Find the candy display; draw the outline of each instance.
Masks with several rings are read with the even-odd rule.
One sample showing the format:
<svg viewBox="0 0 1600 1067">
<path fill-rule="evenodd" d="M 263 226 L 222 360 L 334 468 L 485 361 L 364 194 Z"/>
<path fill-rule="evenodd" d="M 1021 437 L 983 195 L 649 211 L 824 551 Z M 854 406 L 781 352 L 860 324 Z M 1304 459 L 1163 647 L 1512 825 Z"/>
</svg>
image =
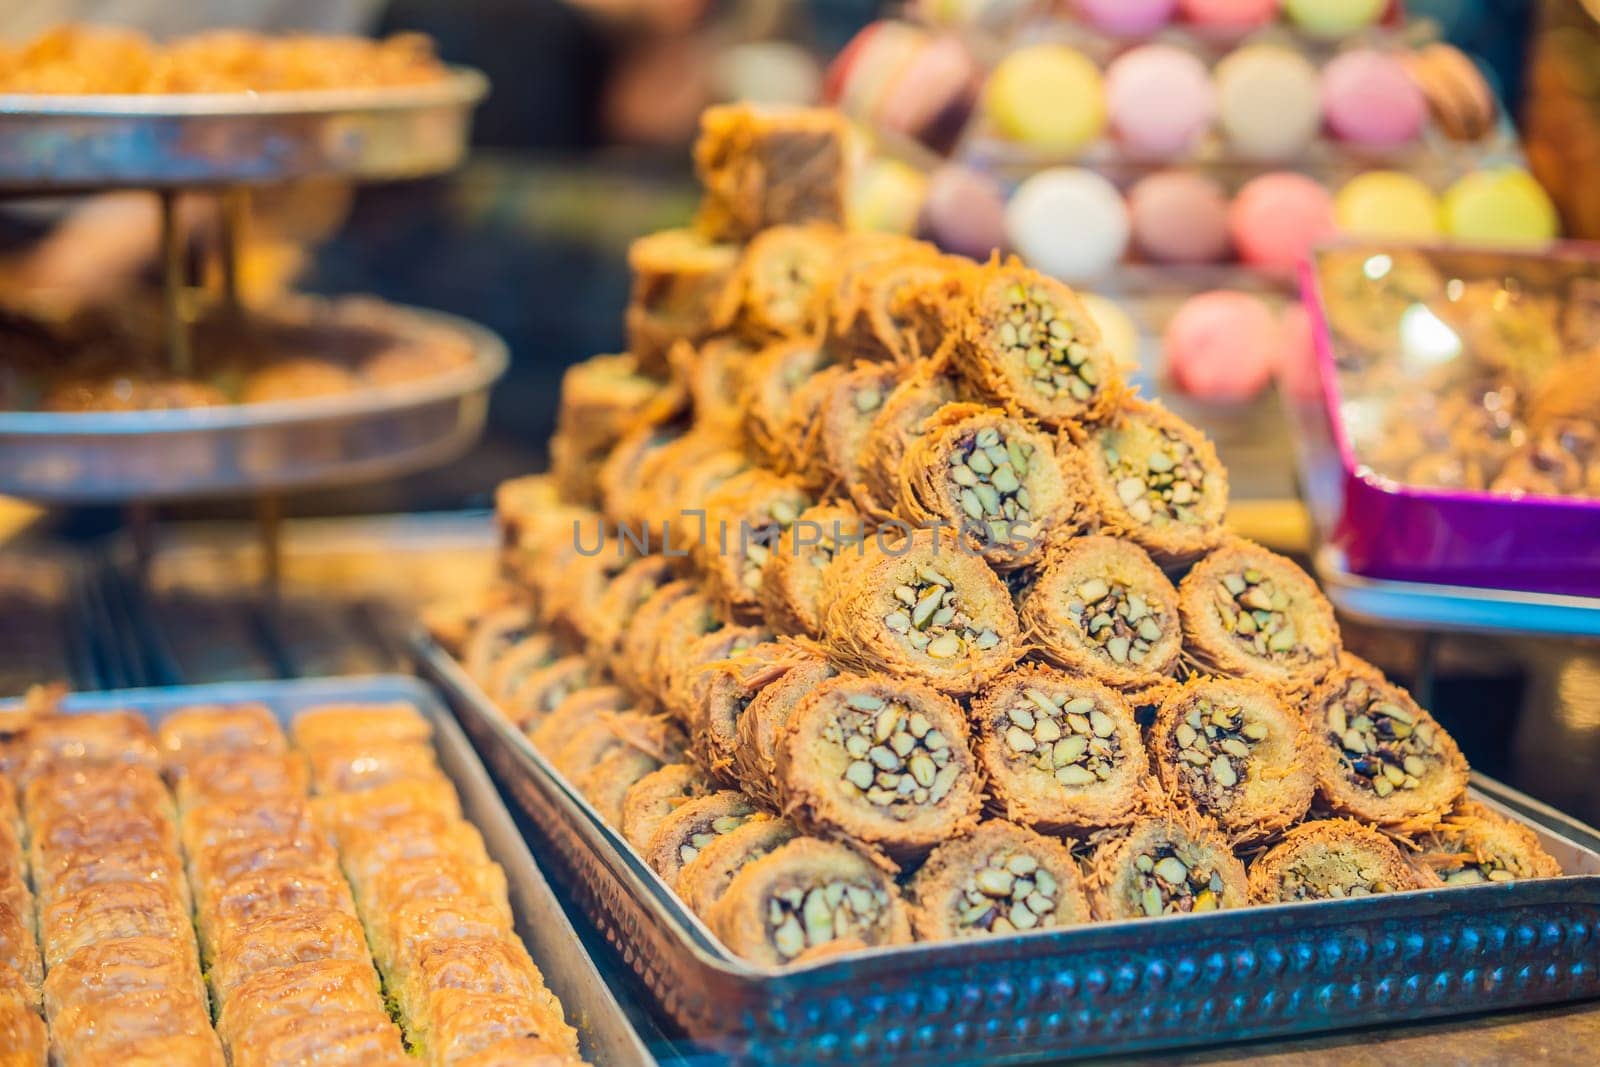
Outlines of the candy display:
<svg viewBox="0 0 1600 1067">
<path fill-rule="evenodd" d="M 1354 49 L 1343 53 L 1331 60 L 1322 72 L 1322 102 L 1325 119 L 1330 130 L 1341 139 L 1360 146 L 1381 147 L 1405 144 L 1418 138 L 1428 113 L 1424 96 L 1400 59 L 1392 55 L 1368 49 Z"/>
<path fill-rule="evenodd" d="M 1243 157 L 1264 160 L 1282 160 L 1303 153 L 1316 136 L 1322 121 L 1321 84 L 1317 70 L 1299 53 L 1274 44 L 1249 45 L 1227 56 L 1215 69 L 1219 124 L 1231 147 Z"/>
<path fill-rule="evenodd" d="M 1227 195 L 1219 183 L 1204 175 L 1181 171 L 1160 171 L 1143 178 L 1128 191 L 1128 203 L 1134 243 L 1143 256 L 1160 263 L 1205 263 L 1223 261 L 1230 251 L 1229 204 Z"/>
<path fill-rule="evenodd" d="M 1214 89 L 1205 65 L 1193 54 L 1177 47 L 1156 44 L 1136 47 L 1116 58 L 1106 70 L 1105 88 L 1111 127 L 1130 154 L 1167 158 L 1183 154 L 1194 146 L 1210 127 L 1215 115 Z"/>
<path fill-rule="evenodd" d="M 1337 192 L 1334 202 L 1335 224 L 1341 233 L 1357 238 L 1417 241 L 1439 237 L 1443 225 L 1440 200 L 1427 184 L 1408 174 L 1391 171 L 1372 171 L 1353 178 Z"/>
<path fill-rule="evenodd" d="M 1258 296 L 1238 291 L 1215 290 L 1189 298 L 1179 308 L 1167 326 L 1163 340 L 1167 371 L 1173 383 L 1187 394 L 1223 401 L 1244 401 L 1258 394 L 1271 379 L 1284 344 L 1279 316 Z"/>
<path fill-rule="evenodd" d="M 1074 168 L 1058 168 L 1039 172 L 1023 181 L 1005 207 L 1005 227 L 1009 246 L 1046 274 L 1069 281 L 1099 277 L 1122 258 L 1130 241 L 1131 228 L 1124 202 L 1115 185 L 1091 171 Z"/>
</svg>

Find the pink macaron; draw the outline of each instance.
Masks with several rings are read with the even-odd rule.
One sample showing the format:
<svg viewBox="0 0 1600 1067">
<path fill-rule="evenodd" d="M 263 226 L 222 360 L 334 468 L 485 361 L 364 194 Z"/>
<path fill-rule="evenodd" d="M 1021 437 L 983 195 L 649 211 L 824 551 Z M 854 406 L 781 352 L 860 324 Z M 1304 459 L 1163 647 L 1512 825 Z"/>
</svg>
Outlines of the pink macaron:
<svg viewBox="0 0 1600 1067">
<path fill-rule="evenodd" d="M 1106 33 L 1118 36 L 1143 36 L 1159 29 L 1172 19 L 1178 0 L 1075 0 L 1074 8 L 1083 21 Z"/>
<path fill-rule="evenodd" d="M 1142 255 L 1151 261 L 1163 263 L 1205 263 L 1222 260 L 1229 251 L 1229 204 L 1225 192 L 1217 182 L 1204 175 L 1179 171 L 1166 171 L 1149 175 L 1134 185 L 1128 195 L 1134 243 Z"/>
<path fill-rule="evenodd" d="M 1257 177 L 1245 185 L 1236 196 L 1230 211 L 1229 226 L 1235 247 L 1245 262 L 1267 268 L 1285 270 L 1294 268 L 1309 252 L 1314 245 L 1335 232 L 1335 219 L 1332 199 L 1326 188 L 1309 178 L 1292 172 L 1274 172 Z"/>
<path fill-rule="evenodd" d="M 1178 0 L 1182 16 L 1200 30 L 1212 35 L 1225 36 L 1241 35 L 1274 21 L 1279 14 L 1280 0 Z"/>
<path fill-rule="evenodd" d="M 1181 391 L 1198 398 L 1221 402 L 1239 402 L 1251 399 L 1267 387 L 1273 376 L 1282 337 L 1277 317 L 1262 299 L 1244 292 L 1219 290 L 1198 294 L 1184 303 L 1169 323 L 1163 339 L 1168 375 Z"/>
<path fill-rule="evenodd" d="M 1409 143 L 1420 135 L 1427 115 L 1427 100 L 1400 60 L 1389 54 L 1369 49 L 1355 49 L 1335 57 L 1323 70 L 1321 94 L 1324 117 L 1330 131 L 1343 141 L 1375 147 L 1389 147 Z"/>
<path fill-rule="evenodd" d="M 1194 54 L 1171 45 L 1153 44 L 1136 47 L 1115 59 L 1106 70 L 1105 89 L 1110 122 L 1119 140 L 1135 155 L 1169 158 L 1189 151 L 1209 129 L 1216 115 L 1215 93 L 1208 69 Z"/>
<path fill-rule="evenodd" d="M 929 177 L 922 207 L 921 230 L 945 250 L 980 260 L 1005 247 L 1005 196 L 999 185 L 988 175 L 959 164 L 951 163 L 938 167 Z"/>
</svg>

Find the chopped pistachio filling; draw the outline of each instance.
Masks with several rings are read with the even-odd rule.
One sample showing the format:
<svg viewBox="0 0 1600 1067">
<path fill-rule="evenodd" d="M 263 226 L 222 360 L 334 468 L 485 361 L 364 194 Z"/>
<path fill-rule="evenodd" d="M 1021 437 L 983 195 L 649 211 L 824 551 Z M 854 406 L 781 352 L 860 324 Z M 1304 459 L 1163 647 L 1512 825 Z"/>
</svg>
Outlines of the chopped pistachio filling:
<svg viewBox="0 0 1600 1067">
<path fill-rule="evenodd" d="M 1254 567 L 1222 576 L 1216 584 L 1214 594 L 1216 608 L 1222 625 L 1247 652 L 1262 658 L 1282 663 L 1302 662 L 1310 658 L 1311 651 L 1300 643 L 1299 636 L 1290 612 L 1293 605 L 1290 593 L 1269 576 Z"/>
<path fill-rule="evenodd" d="M 1174 731 L 1174 757 L 1190 792 L 1194 795 L 1208 797 L 1215 806 L 1226 806 L 1237 795 L 1238 787 L 1251 778 L 1253 747 L 1268 737 L 1268 727 L 1259 721 L 1248 721 L 1241 707 L 1220 705 L 1201 697 L 1195 700 Z"/>
<path fill-rule="evenodd" d="M 1098 370 L 1091 361 L 1091 347 L 1076 335 L 1072 323 L 1062 316 L 1047 290 L 1041 286 L 1013 284 L 1005 292 L 1006 312 L 993 334 L 1001 353 L 1019 361 L 1026 369 L 1029 384 L 1039 394 L 1052 400 L 1064 395 L 1080 402 L 1089 401 L 1100 382 Z"/>
<path fill-rule="evenodd" d="M 735 532 L 738 542 L 737 547 L 743 550 L 743 559 L 740 568 L 741 581 L 745 589 L 752 592 L 759 588 L 763 569 L 774 551 L 783 551 L 783 534 L 792 527 L 808 503 L 802 496 L 794 495 L 773 500 L 765 508 L 765 520 L 751 523 Z"/>
<path fill-rule="evenodd" d="M 965 610 L 951 580 L 930 563 L 917 566 L 913 580 L 895 587 L 894 596 L 899 604 L 884 616 L 883 623 L 891 631 L 902 636 L 909 645 L 934 659 L 949 660 L 961 657 L 971 649 L 987 652 L 1000 644 L 1000 637 L 995 630 L 971 618 Z"/>
<path fill-rule="evenodd" d="M 1437 761 L 1437 728 L 1394 702 L 1362 678 L 1354 677 L 1329 703 L 1324 714 L 1327 740 L 1338 747 L 1340 764 L 1350 784 L 1373 791 L 1381 799 L 1399 790 L 1415 790 Z"/>
<path fill-rule="evenodd" d="M 1157 843 L 1133 857 L 1132 893 L 1139 909 L 1147 917 L 1215 910 L 1220 906 L 1224 887 L 1222 875 L 1197 847 L 1188 842 L 1168 842 Z"/>
<path fill-rule="evenodd" d="M 1047 692 L 1030 686 L 1007 708 L 1001 736 L 1011 757 L 1054 777 L 1064 787 L 1085 787 L 1107 780 L 1121 761 L 1121 747 L 1116 720 L 1099 707 L 1092 697 Z"/>
<path fill-rule="evenodd" d="M 1196 510 L 1204 498 L 1207 471 L 1190 444 L 1164 428 L 1160 433 L 1160 443 L 1146 454 L 1142 449 L 1132 453 L 1120 446 L 1116 435 L 1109 436 L 1102 450 L 1108 474 L 1114 483 L 1116 494 L 1130 516 L 1140 523 L 1158 527 L 1172 523 L 1201 524 L 1206 520 Z"/>
<path fill-rule="evenodd" d="M 962 887 L 962 894 L 955 906 L 955 925 L 960 932 L 1002 934 L 1054 925 L 1058 902 L 1059 885 L 1052 874 L 1041 867 L 1035 857 L 1025 852 L 1001 849 L 984 858 L 982 866 L 974 869 Z"/>
<path fill-rule="evenodd" d="M 907 814 L 912 808 L 942 802 L 963 772 L 961 763 L 953 758 L 950 740 L 922 714 L 895 700 L 864 691 L 845 694 L 839 702 L 837 714 L 822 731 L 824 739 L 843 748 L 850 758 L 841 778 L 874 805 Z"/>
<path fill-rule="evenodd" d="M 1097 651 L 1116 664 L 1139 666 L 1147 659 L 1153 646 L 1162 639 L 1168 621 L 1163 613 L 1142 594 L 1122 583 L 1102 578 L 1093 578 L 1078 584 L 1071 592 L 1065 608 L 1078 624 L 1086 647 Z"/>
<path fill-rule="evenodd" d="M 867 941 L 891 904 L 886 890 L 880 886 L 861 881 L 834 880 L 811 888 L 796 887 L 772 893 L 768 898 L 766 919 L 769 939 L 778 953 L 786 960 L 791 960 L 808 950 L 838 939 L 855 938 Z"/>
<path fill-rule="evenodd" d="M 1032 502 L 1025 480 L 1029 473 L 1034 446 L 1027 442 L 1008 438 L 996 427 L 987 427 L 966 438 L 950 453 L 948 475 L 952 496 L 967 519 L 983 526 L 992 544 L 1009 544 L 1018 527 L 1033 523 Z"/>
<path fill-rule="evenodd" d="M 702 829 L 690 835 L 679 847 L 679 859 L 684 866 L 691 862 L 708 846 L 719 837 L 729 833 L 745 824 L 751 818 L 750 814 L 736 815 L 731 814 L 716 817 Z"/>
<path fill-rule="evenodd" d="M 1383 865 L 1378 859 L 1347 850 L 1329 853 L 1320 862 L 1306 861 L 1289 865 L 1282 873 L 1280 899 L 1292 901 L 1353 898 L 1394 891 L 1395 887 L 1383 878 Z"/>
</svg>

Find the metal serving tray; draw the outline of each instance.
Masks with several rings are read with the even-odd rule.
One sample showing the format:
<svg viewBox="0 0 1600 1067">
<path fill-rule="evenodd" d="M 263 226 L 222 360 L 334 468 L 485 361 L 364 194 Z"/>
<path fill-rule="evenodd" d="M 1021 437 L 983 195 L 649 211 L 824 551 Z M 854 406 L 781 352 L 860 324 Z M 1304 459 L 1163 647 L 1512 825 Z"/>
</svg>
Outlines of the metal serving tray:
<svg viewBox="0 0 1600 1067">
<path fill-rule="evenodd" d="M 407 308 L 405 314 L 466 334 L 474 345 L 475 359 L 472 365 L 411 383 L 365 389 L 348 395 L 303 400 L 148 412 L 0 412 L 0 492 L 38 501 L 80 503 L 257 493 L 268 490 L 316 488 L 381 479 L 442 463 L 465 451 L 483 431 L 491 385 L 504 373 L 508 358 L 504 343 L 493 332 L 449 314 Z"/>
<path fill-rule="evenodd" d="M 878 949 L 785 970 L 754 967 L 729 955 L 641 860 L 548 765 L 441 648 L 422 635 L 414 640 L 424 671 L 441 684 L 470 734 L 572 875 L 579 901 L 670 1016 L 695 1037 L 743 1063 L 1013 1063 L 1216 1044 L 1588 998 L 1600 995 L 1600 836 L 1595 831 L 1481 776 L 1475 780 L 1474 798 L 1528 824 L 1572 877 L 1106 924 L 999 939 Z"/>
<path fill-rule="evenodd" d="M 580 1035 L 582 1050 L 589 1062 L 606 1067 L 646 1067 L 655 1063 L 595 968 L 532 857 L 471 745 L 431 689 L 412 677 L 379 675 L 369 677 L 279 682 L 253 682 L 71 694 L 63 702 L 68 713 L 128 708 L 156 722 L 178 708 L 210 704 L 264 703 L 286 724 L 297 711 L 324 703 L 402 701 L 415 705 L 434 727 L 434 741 L 441 768 L 458 789 L 466 818 L 481 831 L 489 856 L 505 870 L 517 930 Z M 0 702 L 0 711 L 18 706 L 16 701 Z"/>
<path fill-rule="evenodd" d="M 465 154 L 473 106 L 488 93 L 488 80 L 478 71 L 453 67 L 446 78 L 434 83 L 400 87 L 263 93 L 110 95 L 0 95 L 0 193 L 15 194 L 121 187 L 163 187 L 269 183 L 320 175 L 368 179 L 413 178 L 453 169 Z"/>
</svg>

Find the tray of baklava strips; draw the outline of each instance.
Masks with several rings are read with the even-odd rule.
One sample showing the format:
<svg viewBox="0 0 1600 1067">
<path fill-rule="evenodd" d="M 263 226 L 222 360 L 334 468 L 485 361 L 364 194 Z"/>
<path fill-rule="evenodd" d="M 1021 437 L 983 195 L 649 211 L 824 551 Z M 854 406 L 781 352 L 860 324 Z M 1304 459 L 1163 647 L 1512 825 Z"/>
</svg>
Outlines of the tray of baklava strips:
<svg viewBox="0 0 1600 1067">
<path fill-rule="evenodd" d="M 0 705 L 6 735 L 0 809 L 0 1042 L 7 1064 L 417 1064 L 653 1064 L 570 927 L 467 740 L 431 691 L 411 677 L 372 678 L 228 684 L 39 697 Z"/>
<path fill-rule="evenodd" d="M 1590 830 L 1471 772 L 1452 737 L 1411 695 L 1344 650 L 1331 605 L 1298 564 L 1226 532 L 1228 477 L 1206 437 L 1156 402 L 1134 396 L 1072 289 L 1008 259 L 973 264 L 910 240 L 842 228 L 847 136 L 828 112 L 710 111 L 695 155 L 707 195 L 695 227 L 636 243 L 628 354 L 597 356 L 566 372 L 549 473 L 508 481 L 498 492 L 501 586 L 428 611 L 419 656 L 576 886 L 583 907 L 683 1029 L 741 1063 L 994 1062 L 1181 1047 L 1585 998 L 1599 994 L 1594 939 L 1600 916 L 1600 839 Z"/>
</svg>

